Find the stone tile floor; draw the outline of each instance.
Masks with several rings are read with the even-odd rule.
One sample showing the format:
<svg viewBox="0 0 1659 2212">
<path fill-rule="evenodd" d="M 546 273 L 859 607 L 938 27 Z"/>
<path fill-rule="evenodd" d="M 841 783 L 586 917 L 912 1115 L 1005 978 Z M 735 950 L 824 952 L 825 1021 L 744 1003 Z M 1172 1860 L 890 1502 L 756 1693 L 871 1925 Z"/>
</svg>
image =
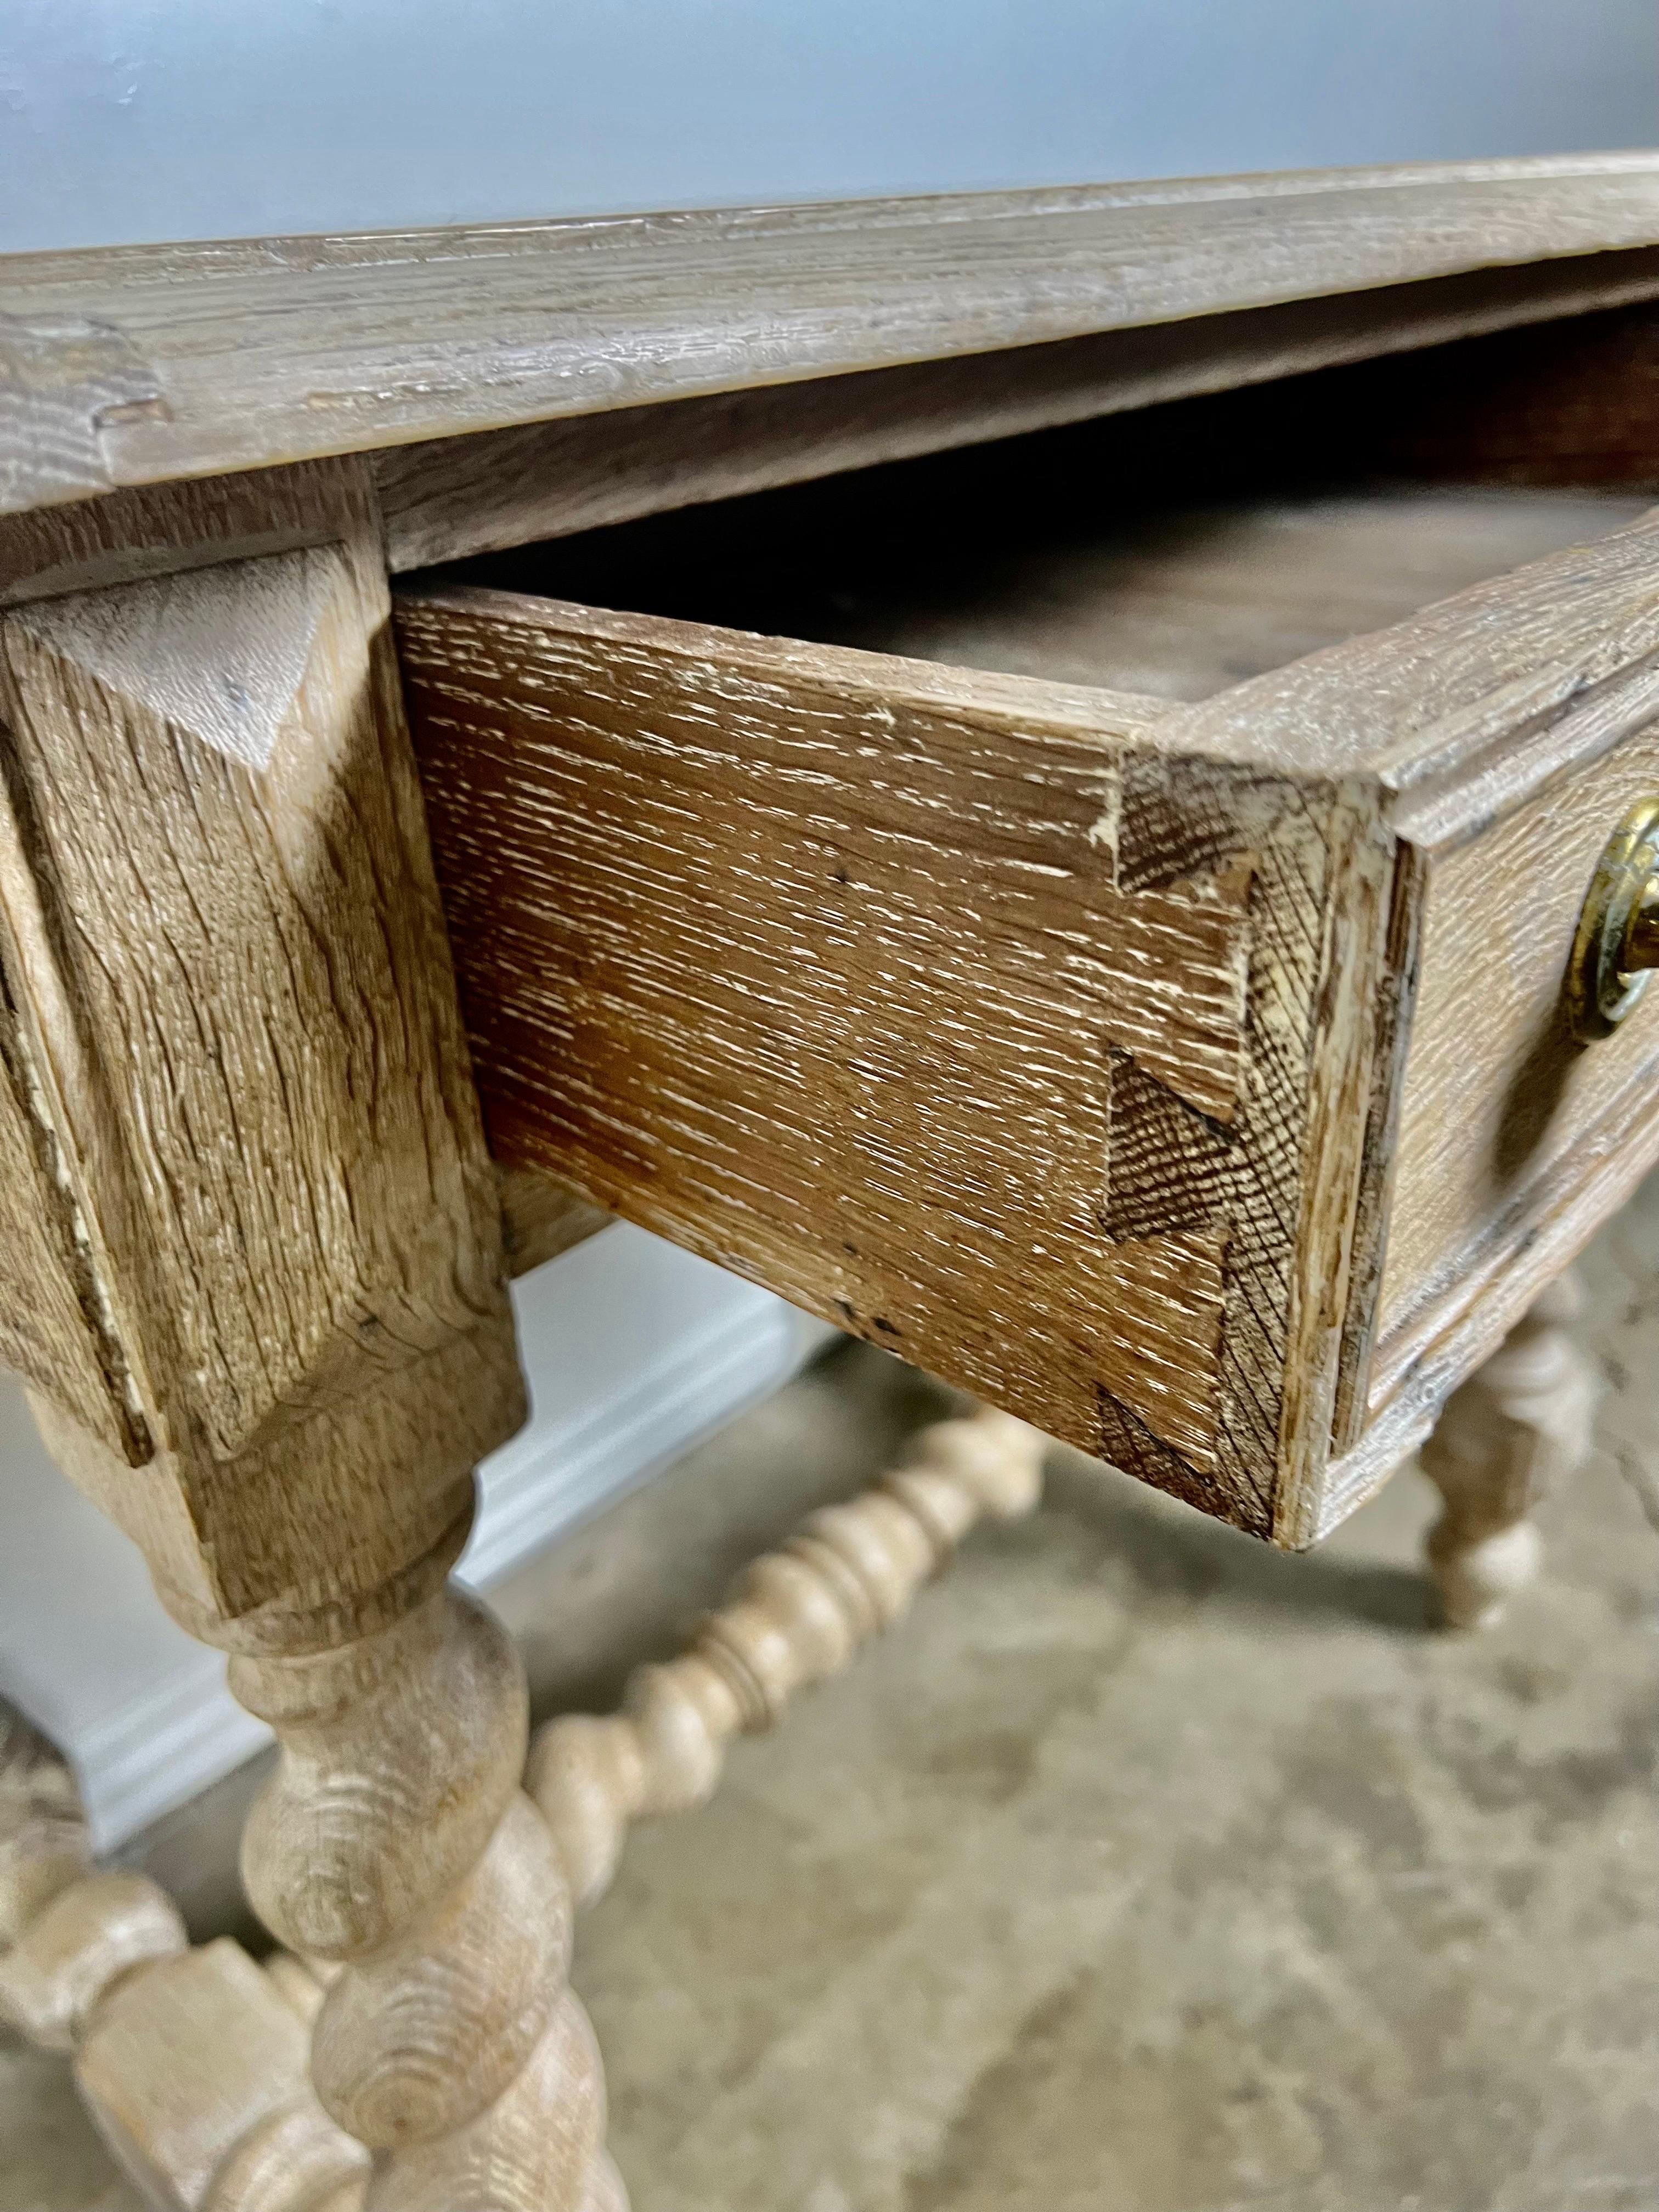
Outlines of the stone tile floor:
<svg viewBox="0 0 1659 2212">
<path fill-rule="evenodd" d="M 1607 1378 L 1596 1456 L 1542 1512 L 1548 1574 L 1495 1632 L 1461 1640 L 1432 1633 L 1416 1559 L 1431 1497 L 1409 1470 L 1314 1558 L 1283 1559 L 1084 1461 L 1061 1457 L 1033 1522 L 976 1535 L 953 1571 L 853 1674 L 803 1699 L 777 1735 L 739 1744 L 710 1808 L 636 1832 L 614 1890 L 582 1923 L 574 1973 L 608 2054 L 614 2148 L 641 2212 L 1649 2212 L 1659 2192 L 1659 1184 L 1592 1248 L 1583 1340 Z M 526 1644 L 542 1709 L 609 1702 L 629 1663 L 671 1650 L 735 1567 L 819 1500 L 858 1488 L 941 1399 L 881 1354 L 843 1352 L 521 1575 L 500 1597 Z M 75 2107 L 64 2067 L 0 2040 L 0 2212 L 124 2212 L 131 2203 Z M 201 1932 L 223 1922 L 240 1780 L 148 1842 L 148 1863 L 189 1891 Z"/>
</svg>

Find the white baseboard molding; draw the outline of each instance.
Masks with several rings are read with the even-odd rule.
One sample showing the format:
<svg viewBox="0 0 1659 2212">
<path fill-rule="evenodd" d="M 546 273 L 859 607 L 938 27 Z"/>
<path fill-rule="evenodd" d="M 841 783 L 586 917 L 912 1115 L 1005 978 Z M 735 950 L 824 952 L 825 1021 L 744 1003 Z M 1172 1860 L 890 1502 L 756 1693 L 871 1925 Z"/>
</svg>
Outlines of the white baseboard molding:
<svg viewBox="0 0 1659 2212">
<path fill-rule="evenodd" d="M 514 1291 L 533 1413 L 528 1426 L 480 1468 L 480 1516 L 459 1570 L 465 1581 L 483 1589 L 781 1383 L 833 1334 L 761 1290 L 625 1224 L 616 1224 L 521 1279 Z M 263 1747 L 269 1734 L 228 1697 L 222 1659 L 187 1639 L 160 1609 L 137 1551 L 66 1483 L 41 1448 L 17 1385 L 0 1380 L 0 1691 L 55 1741 L 77 1770 L 98 1849 L 110 1850 Z"/>
</svg>

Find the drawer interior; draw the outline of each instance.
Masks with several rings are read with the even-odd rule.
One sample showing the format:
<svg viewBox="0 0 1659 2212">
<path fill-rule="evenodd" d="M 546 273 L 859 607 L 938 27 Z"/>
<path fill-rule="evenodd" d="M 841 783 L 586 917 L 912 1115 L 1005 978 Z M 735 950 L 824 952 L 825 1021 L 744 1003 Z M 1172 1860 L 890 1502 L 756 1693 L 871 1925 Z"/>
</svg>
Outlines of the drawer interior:
<svg viewBox="0 0 1659 2212">
<path fill-rule="evenodd" d="M 682 510 L 475 560 L 450 573 L 478 582 L 592 605 L 1180 701 L 1195 701 L 1358 635 L 1384 628 L 1472 584 L 1619 528 L 1644 508 L 1643 497 L 1599 487 L 1414 481 L 1377 469 L 1378 454 L 1334 449 L 1329 437 L 1297 442 L 1281 417 L 1288 404 L 1278 389 L 1181 404 Z"/>
</svg>

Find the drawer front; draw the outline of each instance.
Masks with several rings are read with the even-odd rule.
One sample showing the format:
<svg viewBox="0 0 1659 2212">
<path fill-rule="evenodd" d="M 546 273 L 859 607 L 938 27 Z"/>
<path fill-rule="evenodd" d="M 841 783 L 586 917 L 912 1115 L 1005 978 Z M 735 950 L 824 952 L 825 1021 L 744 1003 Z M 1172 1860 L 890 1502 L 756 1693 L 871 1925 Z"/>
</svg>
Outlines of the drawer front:
<svg viewBox="0 0 1659 2212">
<path fill-rule="evenodd" d="M 1580 912 L 1604 846 L 1634 800 L 1659 791 L 1659 679 L 1642 667 L 1566 715 L 1517 786 L 1483 790 L 1479 777 L 1446 802 L 1429 802 L 1404 821 L 1420 855 L 1421 919 L 1415 1007 L 1400 1109 L 1390 1235 L 1369 1396 L 1374 1418 L 1405 1394 L 1436 1395 L 1449 1346 L 1460 1370 L 1494 1344 L 1534 1293 L 1563 1266 L 1659 1155 L 1659 991 L 1642 997 L 1613 1034 L 1583 1043 L 1572 1035 L 1565 982 Z"/>
<path fill-rule="evenodd" d="M 404 597 L 398 617 L 410 711 L 492 1145 L 504 1163 L 553 1171 L 589 1197 L 1260 1534 L 1285 1529 L 1291 1480 L 1317 1483 L 1328 1444 L 1372 1048 L 1373 975 L 1386 925 L 1392 848 L 1361 793 L 1332 782 L 1186 758 L 1160 734 L 1176 717 L 1155 702 L 456 588 Z"/>
<path fill-rule="evenodd" d="M 1378 987 L 1395 1011 L 1378 1022 L 1394 1048 L 1377 1060 L 1348 1321 L 1356 1347 L 1314 1530 L 1321 1534 L 1379 1483 L 1426 1431 L 1447 1393 L 1498 1341 L 1659 1155 L 1659 994 L 1609 1036 L 1583 1045 L 1571 1033 L 1565 975 L 1579 914 L 1602 848 L 1632 801 L 1659 787 L 1659 520 L 1651 517 L 1460 592 L 1413 617 L 1222 695 L 1187 718 L 1182 742 L 1209 748 L 1249 743 L 1278 759 L 1369 765 L 1385 787 L 1397 852 L 1395 909 Z"/>
</svg>

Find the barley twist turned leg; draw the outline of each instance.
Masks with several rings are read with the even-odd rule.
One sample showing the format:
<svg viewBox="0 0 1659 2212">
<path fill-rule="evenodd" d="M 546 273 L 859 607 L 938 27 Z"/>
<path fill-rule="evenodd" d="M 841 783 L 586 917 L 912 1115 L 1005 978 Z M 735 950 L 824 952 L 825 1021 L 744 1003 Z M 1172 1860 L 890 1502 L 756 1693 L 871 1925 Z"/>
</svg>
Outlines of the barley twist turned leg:
<svg viewBox="0 0 1659 2212">
<path fill-rule="evenodd" d="M 706 1620 L 688 1651 L 665 1665 L 641 1668 L 628 1684 L 623 1712 L 609 1717 L 564 1716 L 538 1731 L 526 1784 L 549 1820 L 578 1904 L 589 1903 L 610 1884 L 629 1820 L 690 1808 L 712 1796 L 732 1736 L 774 1724 L 797 1688 L 839 1672 L 860 1645 L 890 1626 L 981 1516 L 1012 1520 L 1037 1504 L 1046 1439 L 1010 1415 L 986 1409 L 922 1431 L 908 1463 L 853 1500 L 815 1512 L 782 1550 L 756 1559 L 739 1577 L 733 1601 Z"/>
<path fill-rule="evenodd" d="M 621 2181 L 602 2148 L 605 2105 L 599 2057 L 586 2014 L 565 1982 L 572 1919 L 569 1891 L 546 1822 L 521 1790 L 528 1709 L 521 1664 L 506 1633 L 485 1609 L 441 1578 L 383 1626 L 322 1650 L 234 1656 L 232 1689 L 277 1733 L 283 1761 L 252 1814 L 244 1840 L 244 1878 L 254 1907 L 279 1939 L 300 1954 L 341 1963 L 316 2016 L 310 2069 L 318 2095 L 331 2118 L 375 2155 L 367 2203 L 373 2212 L 592 2212 L 626 2205 Z"/>
<path fill-rule="evenodd" d="M 285 1978 L 266 1973 L 228 1938 L 191 1951 L 176 1908 L 155 1883 L 138 1875 L 94 1869 L 71 1778 L 50 1747 L 0 1705 L 0 2014 L 40 2048 L 73 2054 L 76 2082 L 92 2118 L 128 2174 L 162 2212 L 356 2212 L 368 2159 L 323 2112 L 306 2079 L 307 2021 L 296 2013 Z"/>
<path fill-rule="evenodd" d="M 1582 1462 L 1589 1449 L 1595 1391 L 1592 1370 L 1567 1331 L 1583 1304 L 1577 1280 L 1569 1273 L 1546 1289 L 1494 1355 L 1450 1397 L 1421 1454 L 1421 1465 L 1443 1494 L 1443 1511 L 1427 1538 L 1427 1558 L 1448 1626 L 1462 1629 L 1488 1626 L 1498 1618 L 1508 1598 L 1534 1578 L 1540 1558 L 1540 1538 L 1528 1515 L 1544 1492 Z"/>
<path fill-rule="evenodd" d="M 77 2050 L 77 2078 L 93 2116 L 128 2171 L 163 2212 L 363 2212 L 368 2143 L 376 2151 L 368 2206 L 627 2212 L 621 2178 L 599 2144 L 604 2100 L 598 2060 L 584 2015 L 563 1984 L 573 1885 L 586 1903 L 605 1887 L 631 1815 L 691 1806 L 712 1795 L 731 1736 L 776 1721 L 795 1689 L 845 1666 L 860 1644 L 892 1624 L 982 1515 L 1012 1520 L 1038 1502 L 1044 1440 L 1016 1420 L 987 1410 L 923 1431 L 905 1464 L 854 1500 L 814 1514 L 784 1550 L 755 1561 L 682 1659 L 637 1674 L 623 1715 L 557 1720 L 540 1732 L 527 1774 L 546 1820 L 514 1785 L 526 1709 L 519 1664 L 491 1616 L 441 1580 L 462 1531 L 372 1608 L 372 1625 L 309 1650 L 238 1654 L 232 1683 L 278 1730 L 284 1762 L 249 1822 L 244 1855 L 250 1893 L 294 1950 L 258 1967 L 228 1941 L 191 1953 L 171 1902 L 143 1878 L 88 1873 L 83 1824 L 63 1765 L 19 1723 L 0 1729 L 0 2007 L 42 2044 Z"/>
<path fill-rule="evenodd" d="M 142 1547 L 163 1601 L 187 1631 L 230 1653 L 236 1692 L 275 1727 L 284 1757 L 248 1835 L 245 1866 L 254 1903 L 289 1946 L 340 1964 L 316 2017 L 313 2081 L 333 2120 L 374 2153 L 368 2203 L 444 2212 L 569 2212 L 621 2199 L 600 2149 L 603 2093 L 587 2023 L 564 1989 L 569 1901 L 545 1826 L 520 1790 L 527 1708 L 515 1658 L 490 1618 L 444 1585 L 471 1512 L 472 1468 L 520 1427 L 526 1402 L 503 1270 L 500 1191 L 483 1130 L 402 701 L 374 486 L 355 462 L 270 471 L 259 534 L 287 550 L 250 558 L 218 538 L 220 511 L 169 491 L 124 504 L 116 528 L 177 556 L 176 568 L 0 608 L 0 693 L 8 772 L 0 784 L 0 1146 L 9 1207 L 0 1257 L 0 1356 L 30 1382 L 46 1441 L 64 1469 Z M 238 2212 L 291 2212 L 270 2163 L 236 2178 Z M 143 2093 L 158 2108 L 191 2094 L 179 2068 L 156 2058 Z M 101 2000 L 111 2014 L 164 1970 L 150 1966 Z M 53 542 L 67 577 L 79 561 L 74 532 Z"/>
</svg>

